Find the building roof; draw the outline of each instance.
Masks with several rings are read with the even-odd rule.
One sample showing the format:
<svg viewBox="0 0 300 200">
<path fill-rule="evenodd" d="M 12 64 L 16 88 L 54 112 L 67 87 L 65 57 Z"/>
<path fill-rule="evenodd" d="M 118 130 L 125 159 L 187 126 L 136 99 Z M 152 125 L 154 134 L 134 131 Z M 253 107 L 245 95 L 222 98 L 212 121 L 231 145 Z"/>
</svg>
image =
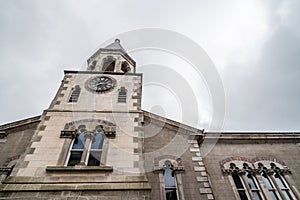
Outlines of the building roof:
<svg viewBox="0 0 300 200">
<path fill-rule="evenodd" d="M 106 46 L 104 49 L 111 50 L 117 50 L 121 51 L 125 54 L 127 54 L 126 50 L 124 49 L 120 43 L 120 41 L 117 37 L 114 42 Z"/>
<path fill-rule="evenodd" d="M 104 48 L 101 48 L 99 49 L 87 60 L 88 64 L 92 62 L 101 52 L 108 52 L 112 53 L 113 52 L 117 53 L 121 53 L 122 55 L 126 59 L 135 67 L 136 63 L 128 54 L 127 52 L 120 43 L 120 41 L 117 37 L 114 42 L 108 45 Z"/>
</svg>

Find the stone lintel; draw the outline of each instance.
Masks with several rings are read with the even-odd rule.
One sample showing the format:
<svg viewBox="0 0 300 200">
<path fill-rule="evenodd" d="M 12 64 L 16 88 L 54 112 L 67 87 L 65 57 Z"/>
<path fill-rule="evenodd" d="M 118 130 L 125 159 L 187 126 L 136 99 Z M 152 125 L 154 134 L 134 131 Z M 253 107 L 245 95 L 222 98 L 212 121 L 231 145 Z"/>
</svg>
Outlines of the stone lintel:
<svg viewBox="0 0 300 200">
<path fill-rule="evenodd" d="M 121 182 L 123 183 L 120 182 L 116 183 L 89 183 L 81 184 L 83 183 L 78 184 L 74 183 L 75 184 L 63 184 L 59 183 L 51 184 L 1 184 L 0 191 L 1 192 L 16 192 L 35 191 L 33 192 L 42 191 L 67 191 L 65 190 L 72 191 L 88 191 L 90 190 L 97 191 L 106 190 L 104 191 L 113 190 L 151 190 L 151 186 L 147 183 Z"/>
<path fill-rule="evenodd" d="M 46 169 L 47 172 L 64 171 L 113 171 L 113 167 L 109 166 L 91 166 L 79 165 L 77 166 L 47 166 Z"/>
</svg>

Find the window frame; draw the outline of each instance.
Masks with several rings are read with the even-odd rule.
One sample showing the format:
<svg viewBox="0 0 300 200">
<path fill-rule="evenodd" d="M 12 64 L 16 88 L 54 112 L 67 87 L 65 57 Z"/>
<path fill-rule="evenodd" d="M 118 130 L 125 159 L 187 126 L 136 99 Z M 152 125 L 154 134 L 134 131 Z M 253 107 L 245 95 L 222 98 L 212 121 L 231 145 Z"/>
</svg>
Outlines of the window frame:
<svg viewBox="0 0 300 200">
<path fill-rule="evenodd" d="M 70 144 L 67 156 L 65 161 L 64 166 L 74 166 L 69 164 L 71 156 L 71 153 L 75 151 L 79 151 L 82 152 L 81 157 L 81 161 L 83 158 L 82 156 L 85 156 L 84 161 L 84 163 L 78 162 L 80 163 L 75 164 L 76 167 L 76 165 L 95 166 L 101 166 L 101 159 L 102 157 L 105 140 L 105 136 L 103 132 L 103 129 L 99 126 L 97 126 L 95 130 L 91 132 L 86 131 L 85 127 L 78 130 L 75 137 L 72 140 Z M 101 142 L 101 149 L 95 149 L 91 150 L 92 143 L 93 141 L 93 137 L 98 133 L 102 135 Z M 79 137 L 80 134 L 84 134 L 85 139 L 83 143 L 84 146 L 83 149 L 77 150 L 76 148 L 75 150 L 73 149 L 74 143 L 77 137 Z M 89 165 L 89 160 L 91 152 L 100 152 L 100 156 L 99 165 Z M 87 145 L 87 138 L 90 137 L 89 140 L 90 140 Z M 96 132 L 100 129 L 102 130 L 100 132 Z"/>
<path fill-rule="evenodd" d="M 81 87 L 79 85 L 75 85 L 71 90 L 68 100 L 68 103 L 77 103 L 79 99 L 81 91 Z"/>
</svg>

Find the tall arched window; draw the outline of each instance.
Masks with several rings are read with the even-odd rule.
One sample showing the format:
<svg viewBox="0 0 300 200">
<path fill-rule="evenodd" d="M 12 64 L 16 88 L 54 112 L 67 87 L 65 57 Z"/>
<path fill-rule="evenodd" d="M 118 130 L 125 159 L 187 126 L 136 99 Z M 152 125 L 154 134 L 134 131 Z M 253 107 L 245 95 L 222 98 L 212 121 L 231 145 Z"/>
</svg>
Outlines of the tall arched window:
<svg viewBox="0 0 300 200">
<path fill-rule="evenodd" d="M 274 158 L 256 158 L 252 160 L 244 157 L 237 157 L 237 160 L 230 160 L 230 162 L 226 161 L 233 158 L 226 158 L 221 162 L 223 167 L 223 172 L 228 174 L 229 179 L 235 192 L 234 194 L 237 200 L 238 199 L 244 200 L 248 199 L 261 200 L 267 199 L 276 200 L 291 200 L 300 199 L 297 190 L 290 186 L 288 175 L 291 171 L 283 162 L 278 160 Z M 252 165 L 253 169 L 250 167 Z"/>
<path fill-rule="evenodd" d="M 74 166 L 80 163 L 83 154 L 85 143 L 85 126 L 80 126 L 76 137 L 73 140 L 71 144 L 71 147 L 69 153 L 69 157 L 67 165 L 70 166 Z"/>
<path fill-rule="evenodd" d="M 166 200 L 177 200 L 177 189 L 176 182 L 174 174 L 173 167 L 170 161 L 168 159 L 165 163 L 164 177 L 165 191 L 166 196 Z"/>
<path fill-rule="evenodd" d="M 85 126 L 79 126 L 78 131 L 76 136 L 73 140 L 71 144 L 67 161 L 67 166 L 83 165 L 92 166 L 99 166 L 101 162 L 101 156 L 104 137 L 101 126 L 97 126 L 95 130 L 96 131 L 90 132 L 85 130 Z"/>
<path fill-rule="evenodd" d="M 236 188 L 241 200 L 248 200 L 248 197 L 247 196 L 245 187 L 237 170 L 235 165 L 232 162 L 231 166 L 233 169 L 234 170 L 231 175 L 235 184 Z"/>
<path fill-rule="evenodd" d="M 121 87 L 119 90 L 118 99 L 118 103 L 126 103 L 127 89 L 126 91 L 125 87 Z"/>
<path fill-rule="evenodd" d="M 245 173 L 245 177 L 247 181 L 250 191 L 251 190 L 254 200 L 262 200 L 262 197 L 261 197 L 259 188 L 255 179 L 255 177 L 253 177 L 250 171 L 246 171 Z"/>
<path fill-rule="evenodd" d="M 111 56 L 109 56 L 103 59 L 103 71 L 106 71 L 113 72 L 115 68 L 115 64 L 116 60 Z"/>
<path fill-rule="evenodd" d="M 73 88 L 72 89 L 71 94 L 69 100 L 69 102 L 77 102 L 80 95 L 81 89 L 79 85 L 77 85 Z"/>
<path fill-rule="evenodd" d="M 100 126 L 97 126 L 93 137 L 89 148 L 88 159 L 88 166 L 99 166 L 100 164 L 102 150 L 104 138 L 103 139 L 103 134 L 102 130 Z"/>
<path fill-rule="evenodd" d="M 273 200 L 279 200 L 278 196 L 276 192 L 276 190 L 273 184 L 269 178 L 266 172 L 267 171 L 262 171 L 260 174 L 263 180 L 265 185 L 267 188 L 272 199 Z"/>
<path fill-rule="evenodd" d="M 267 187 L 271 197 L 275 200 L 280 199 L 292 200 L 296 199 L 296 197 L 292 190 L 287 182 L 284 177 L 285 170 L 281 164 L 276 165 L 274 162 L 270 162 L 266 166 L 261 163 L 258 163 L 258 167 L 260 170 L 260 174 L 266 186 Z"/>
</svg>

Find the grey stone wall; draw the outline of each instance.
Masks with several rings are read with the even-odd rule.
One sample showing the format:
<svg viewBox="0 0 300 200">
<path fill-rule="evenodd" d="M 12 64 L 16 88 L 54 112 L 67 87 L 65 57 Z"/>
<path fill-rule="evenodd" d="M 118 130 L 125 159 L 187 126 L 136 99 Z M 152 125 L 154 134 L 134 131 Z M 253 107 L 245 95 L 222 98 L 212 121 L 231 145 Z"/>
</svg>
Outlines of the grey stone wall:
<svg viewBox="0 0 300 200">
<path fill-rule="evenodd" d="M 4 129 L 6 136 L 1 139 L 0 140 L 0 167 L 6 167 L 9 163 L 11 161 L 19 158 L 20 155 L 24 153 L 30 142 L 34 133 L 39 122 L 40 121 L 36 121 L 31 123 L 26 123 L 19 125 L 17 123 L 11 126 L 6 126 L 4 125 L 0 127 L 5 128 L 7 129 Z"/>
<path fill-rule="evenodd" d="M 200 171 L 198 169 L 201 158 L 199 155 L 199 148 L 197 149 L 198 145 L 193 134 L 195 130 L 187 130 L 187 127 L 181 126 L 170 120 L 162 121 L 156 119 L 148 116 L 144 116 L 144 132 L 145 136 L 144 145 L 145 161 L 146 169 L 148 170 L 147 177 L 152 189 L 151 194 L 151 199 L 161 199 L 160 194 L 159 173 L 153 171 L 154 167 L 154 160 L 170 156 L 175 156 L 175 158 L 180 158 L 184 167 L 184 171 L 180 172 L 182 179 L 182 186 L 185 200 L 212 199 L 214 198 L 206 193 L 201 194 L 199 189 L 204 187 L 204 181 L 197 181 L 197 177 L 201 176 L 201 174 L 205 174 L 205 168 L 202 164 Z M 193 161 L 193 156 L 198 158 Z M 176 136 L 180 141 L 175 140 Z"/>
<path fill-rule="evenodd" d="M 253 139 L 246 142 L 240 143 L 235 141 L 230 143 L 226 142 L 220 142 L 216 144 L 212 150 L 204 159 L 205 164 L 212 184 L 212 188 L 216 199 L 235 199 L 233 191 L 227 175 L 223 174 L 221 170 L 220 161 L 230 157 L 237 157 L 242 156 L 250 159 L 262 157 L 266 158 L 270 157 L 275 158 L 280 161 L 284 162 L 291 171 L 289 183 L 295 186 L 299 191 L 300 185 L 300 169 L 299 150 L 296 143 L 290 142 L 284 143 L 284 141 L 277 140 L 276 142 L 269 141 L 265 141 L 264 143 L 259 142 Z"/>
</svg>

